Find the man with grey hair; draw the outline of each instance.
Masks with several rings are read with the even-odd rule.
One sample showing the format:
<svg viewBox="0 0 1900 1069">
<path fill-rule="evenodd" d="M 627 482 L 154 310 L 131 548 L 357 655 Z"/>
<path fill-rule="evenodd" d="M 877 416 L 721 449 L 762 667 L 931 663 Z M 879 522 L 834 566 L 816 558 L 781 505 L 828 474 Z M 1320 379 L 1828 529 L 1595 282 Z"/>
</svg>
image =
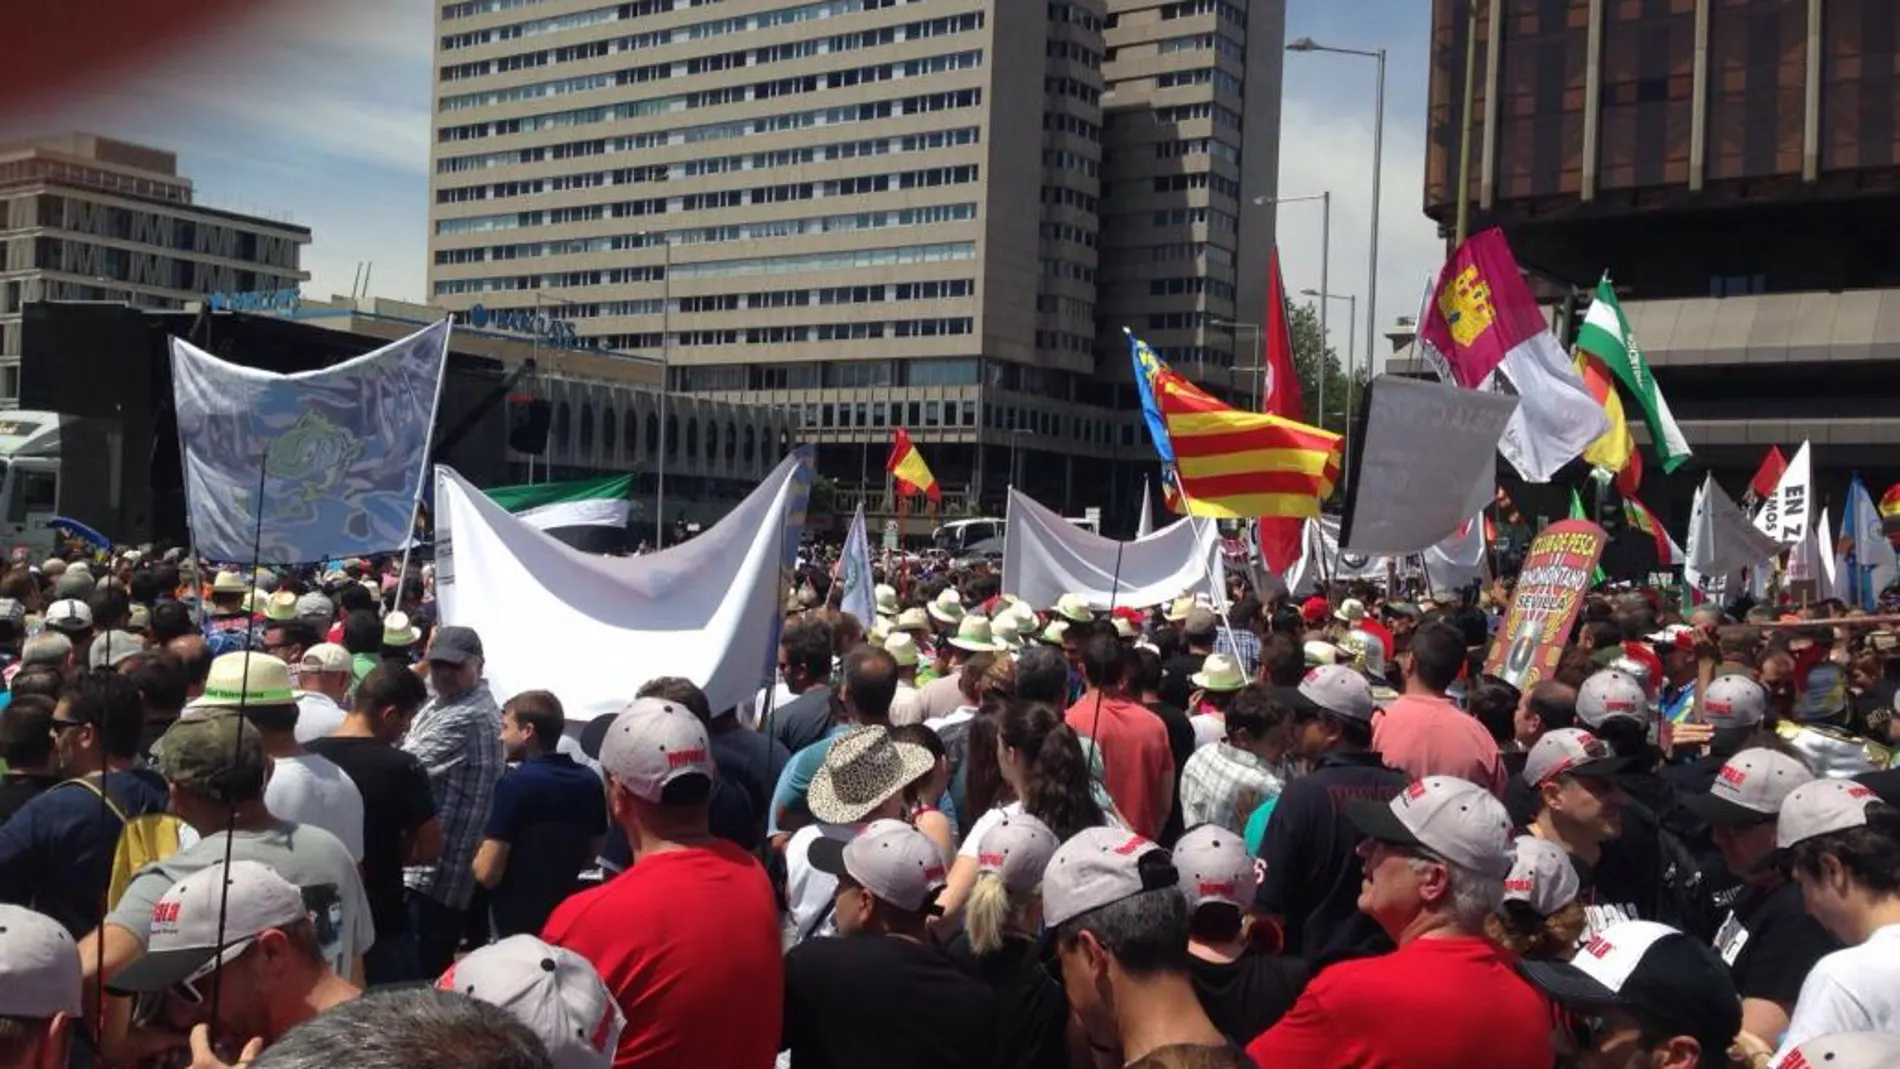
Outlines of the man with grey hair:
<svg viewBox="0 0 1900 1069">
<path fill-rule="evenodd" d="M 21 660 L 22 670 L 39 665 L 57 670 L 62 676 L 70 675 L 74 661 L 74 644 L 66 634 L 52 630 L 44 630 L 27 639 L 22 649 Z"/>
<path fill-rule="evenodd" d="M 1485 789 L 1455 776 L 1432 776 L 1413 782 L 1389 802 L 1350 798 L 1346 814 L 1364 838 L 1358 849 L 1364 875 L 1357 906 L 1380 926 L 1399 948 L 1392 954 L 1336 964 L 1313 980 L 1289 1014 L 1251 1043 L 1246 1051 L 1260 1066 L 1337 1064 L 1530 1066 L 1550 1063 L 1549 1012 L 1544 998 L 1516 972 L 1514 958 L 1483 935 L 1484 918 L 1500 906 L 1515 854 L 1511 820 L 1504 806 Z"/>
<path fill-rule="evenodd" d="M 331 1069 L 342 1064 L 358 1069 L 554 1069 L 544 1043 L 516 1017 L 466 995 L 427 988 L 402 987 L 373 992 L 317 1016 L 295 1028 L 249 1063 L 251 1069 Z"/>
</svg>

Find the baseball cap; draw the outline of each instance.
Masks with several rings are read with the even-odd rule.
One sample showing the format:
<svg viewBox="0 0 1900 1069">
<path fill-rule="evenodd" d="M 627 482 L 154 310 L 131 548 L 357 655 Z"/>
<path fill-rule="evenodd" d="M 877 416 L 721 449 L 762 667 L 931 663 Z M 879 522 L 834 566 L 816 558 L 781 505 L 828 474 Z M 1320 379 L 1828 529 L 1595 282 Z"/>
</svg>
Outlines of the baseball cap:
<svg viewBox="0 0 1900 1069">
<path fill-rule="evenodd" d="M 77 1019 L 82 1013 L 82 982 L 80 956 L 75 941 L 62 925 L 47 916 L 14 904 L 0 904 L 0 1017 L 45 1020 L 62 1013 Z"/>
<path fill-rule="evenodd" d="M 848 877 L 880 900 L 912 913 L 919 912 L 934 904 L 935 894 L 946 884 L 947 872 L 941 851 L 923 834 L 902 820 L 880 819 L 865 826 L 860 833 L 845 841 L 821 836 L 810 845 L 809 859 L 814 868 L 834 876 Z"/>
<path fill-rule="evenodd" d="M 1618 757 L 1609 745 L 1586 730 L 1577 728 L 1548 730 L 1533 746 L 1527 757 L 1521 776 L 1528 785 L 1536 789 L 1558 775 L 1586 776 L 1606 776 L 1628 769 L 1632 761 Z"/>
<path fill-rule="evenodd" d="M 95 580 L 88 570 L 72 565 L 54 583 L 55 597 L 63 599 L 85 597 L 95 589 Z"/>
<path fill-rule="evenodd" d="M 1227 904 L 1248 912 L 1252 907 L 1258 883 L 1254 859 L 1248 851 L 1243 837 L 1219 825 L 1207 823 L 1189 830 L 1177 841 L 1171 857 L 1179 875 L 1179 885 L 1191 911 L 1204 904 Z"/>
<path fill-rule="evenodd" d="M 211 664 L 201 696 L 190 703 L 189 709 L 232 709 L 292 704 L 295 699 L 288 668 L 284 661 L 268 654 L 249 651 L 238 651 L 218 656 Z"/>
<path fill-rule="evenodd" d="M 1141 893 L 1179 886 L 1179 875 L 1166 849 L 1139 835 L 1119 828 L 1093 827 L 1082 830 L 1058 847 L 1045 872 L 1043 883 L 1044 924 L 1052 929 L 1078 916 Z"/>
<path fill-rule="evenodd" d="M 1422 848 L 1460 867 L 1502 880 L 1511 871 L 1515 858 L 1511 818 L 1502 803 L 1481 787 L 1457 777 L 1431 776 L 1413 782 L 1387 803 L 1369 799 L 1348 799 L 1345 809 L 1349 820 L 1364 835 L 1374 840 Z"/>
<path fill-rule="evenodd" d="M 437 981 L 436 988 L 464 995 L 500 1008 L 540 1038 L 547 1049 L 554 1069 L 606 1069 L 611 1066 L 625 1022 L 624 1014 L 592 965 L 584 958 L 570 950 L 548 944 L 530 934 L 517 934 L 477 949 L 451 966 Z"/>
<path fill-rule="evenodd" d="M 1183 634 L 1194 636 L 1214 635 L 1218 628 L 1218 618 L 1209 608 L 1197 606 L 1188 613 L 1183 625 Z"/>
<path fill-rule="evenodd" d="M 1779 1062 L 1781 1069 L 1895 1069 L 1900 1066 L 1900 1034 L 1873 1032 L 1827 1034 L 1795 1045 Z"/>
<path fill-rule="evenodd" d="M 1569 1007 L 1614 1007 L 1624 1009 L 1641 1019 L 1658 1022 L 1709 1042 L 1719 1036 L 1724 1047 L 1741 1028 L 1741 1002 L 1726 967 L 1707 945 L 1675 929 L 1653 921 L 1629 920 L 1607 926 L 1588 940 L 1571 961 L 1525 960 L 1518 965 L 1524 976 L 1553 999 Z"/>
<path fill-rule="evenodd" d="M 1000 877 L 1006 889 L 1013 891 L 1028 891 L 1041 884 L 1049 861 L 1060 844 L 1054 832 L 1039 819 L 1026 813 L 1006 817 L 982 836 L 978 855 L 979 871 L 994 873 Z"/>
<path fill-rule="evenodd" d="M 1710 824 L 1729 827 L 1766 822 L 1776 818 L 1786 798 L 1797 788 L 1816 779 L 1815 774 L 1796 758 L 1768 748 L 1748 748 L 1733 755 L 1719 769 L 1707 793 L 1686 796 L 1683 801 L 1690 810 Z"/>
<path fill-rule="evenodd" d="M 1826 779 L 1812 781 L 1795 788 L 1782 802 L 1777 826 L 1776 847 L 1779 852 L 1815 837 L 1868 825 L 1868 806 L 1880 802 L 1878 795 L 1870 788 L 1854 781 Z"/>
<path fill-rule="evenodd" d="M 0 623 L 8 623 L 17 628 L 24 625 L 26 614 L 25 605 L 16 599 L 10 598 L 0 598 Z"/>
<path fill-rule="evenodd" d="M 431 662 L 439 662 L 458 666 L 485 659 L 481 640 L 474 629 L 463 626 L 443 626 L 436 631 L 434 641 L 427 658 Z"/>
<path fill-rule="evenodd" d="M 70 634 L 87 631 L 93 627 L 93 616 L 89 606 L 83 601 L 70 598 L 54 601 L 47 609 L 43 618 L 44 627 Z"/>
<path fill-rule="evenodd" d="M 665 786 L 687 775 L 699 775 L 713 781 L 717 775 L 705 728 L 690 711 L 677 703 L 657 698 L 639 698 L 615 717 L 600 744 L 598 762 L 615 780 L 646 802 L 660 804 Z"/>
<path fill-rule="evenodd" d="M 1576 704 L 1577 717 L 1589 728 L 1600 728 L 1609 718 L 1622 717 L 1646 723 L 1650 717 L 1647 693 L 1642 683 L 1628 673 L 1614 668 L 1599 670 L 1587 678 L 1579 689 Z"/>
<path fill-rule="evenodd" d="M 212 800 L 230 800 L 235 794 L 261 791 L 269 765 L 259 730 L 233 710 L 194 708 L 188 707 L 163 735 L 156 747 L 158 771 L 174 786 Z"/>
<path fill-rule="evenodd" d="M 320 643 L 307 649 L 299 663 L 300 672 L 309 673 L 340 673 L 353 671 L 353 658 L 349 651 L 342 646 L 331 643 Z"/>
<path fill-rule="evenodd" d="M 1566 851 L 1552 843 L 1526 834 L 1515 839 L 1513 864 L 1504 881 L 1504 900 L 1522 902 L 1540 917 L 1549 917 L 1575 899 L 1581 891 L 1580 878 Z"/>
<path fill-rule="evenodd" d="M 221 860 L 176 882 L 153 906 L 146 953 L 107 983 L 108 991 L 121 996 L 155 992 L 205 977 L 241 954 L 264 931 L 290 926 L 310 918 L 301 891 L 264 863 L 234 859 L 227 869 Z"/>
<path fill-rule="evenodd" d="M 1299 693 L 1325 712 L 1346 719 L 1369 723 L 1376 709 L 1370 687 L 1364 676 L 1344 665 L 1328 664 L 1309 669 L 1298 686 Z"/>
<path fill-rule="evenodd" d="M 1742 729 L 1755 727 L 1765 719 L 1768 702 L 1768 692 L 1759 682 L 1741 672 L 1715 676 L 1701 696 L 1700 707 L 1705 720 L 1717 729 Z"/>
<path fill-rule="evenodd" d="M 889 729 L 881 725 L 862 725 L 836 736 L 808 787 L 806 801 L 808 810 L 818 821 L 836 825 L 855 824 L 935 766 L 936 757 L 922 746 L 892 740 Z"/>
<path fill-rule="evenodd" d="M 1310 623 L 1317 623 L 1325 620 L 1332 612 L 1330 604 L 1324 596 L 1312 596 L 1302 603 L 1299 610 L 1302 619 Z"/>
<path fill-rule="evenodd" d="M 126 631 L 117 629 L 104 632 L 95 638 L 88 653 L 88 661 L 91 668 L 115 668 L 123 661 L 143 651 L 144 643 L 138 636 Z"/>
<path fill-rule="evenodd" d="M 331 621 L 335 614 L 335 605 L 326 595 L 316 592 L 309 592 L 297 598 L 294 609 L 294 618 L 303 621 L 322 624 L 326 624 Z"/>
</svg>

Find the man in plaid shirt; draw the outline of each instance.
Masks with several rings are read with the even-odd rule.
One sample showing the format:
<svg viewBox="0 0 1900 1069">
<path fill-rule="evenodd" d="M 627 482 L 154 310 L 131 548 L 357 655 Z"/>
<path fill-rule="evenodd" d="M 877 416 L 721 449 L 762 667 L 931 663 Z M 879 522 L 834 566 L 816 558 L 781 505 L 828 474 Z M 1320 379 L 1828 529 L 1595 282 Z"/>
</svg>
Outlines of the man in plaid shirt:
<svg viewBox="0 0 1900 1069">
<path fill-rule="evenodd" d="M 1202 746 L 1188 759 L 1180 777 L 1179 798 L 1185 827 L 1211 822 L 1239 834 L 1255 808 L 1276 799 L 1286 783 L 1280 769 L 1292 740 L 1293 711 L 1271 696 L 1266 689 L 1254 683 L 1236 694 L 1225 715 L 1226 738 L 1216 744 Z"/>
<path fill-rule="evenodd" d="M 471 866 L 489 813 L 494 789 L 505 768 L 500 731 L 501 711 L 482 676 L 483 652 L 479 637 L 471 628 L 450 626 L 437 629 L 427 655 L 429 678 L 435 697 L 417 714 L 401 747 L 417 758 L 426 770 L 442 828 L 443 846 L 436 863 L 405 870 L 405 882 L 422 975 L 437 976 L 450 965 L 476 885 Z"/>
</svg>

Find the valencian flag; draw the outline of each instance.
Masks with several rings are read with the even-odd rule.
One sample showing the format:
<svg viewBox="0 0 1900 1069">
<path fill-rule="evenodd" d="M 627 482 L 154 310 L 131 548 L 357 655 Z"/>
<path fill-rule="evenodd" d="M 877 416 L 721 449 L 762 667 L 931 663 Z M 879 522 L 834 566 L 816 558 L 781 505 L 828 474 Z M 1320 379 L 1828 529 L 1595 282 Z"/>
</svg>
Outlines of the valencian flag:
<svg viewBox="0 0 1900 1069">
<path fill-rule="evenodd" d="M 893 476 L 900 494 L 923 494 L 934 502 L 941 502 L 941 492 L 932 472 L 912 443 L 906 429 L 899 427 L 894 429 L 892 448 L 887 460 L 886 471 Z"/>
<path fill-rule="evenodd" d="M 1267 414 L 1246 412 L 1224 404 L 1177 375 L 1145 345 L 1130 335 L 1137 380 L 1152 433 L 1157 419 L 1162 429 L 1154 440 L 1177 481 L 1182 510 L 1192 515 L 1231 519 L 1279 517 L 1318 518 L 1321 500 L 1330 495 L 1339 476 L 1343 439 L 1339 435 Z"/>
<path fill-rule="evenodd" d="M 1883 532 L 1891 538 L 1900 534 L 1900 484 L 1896 484 L 1886 490 L 1878 503 L 1878 512 L 1882 518 Z"/>
</svg>

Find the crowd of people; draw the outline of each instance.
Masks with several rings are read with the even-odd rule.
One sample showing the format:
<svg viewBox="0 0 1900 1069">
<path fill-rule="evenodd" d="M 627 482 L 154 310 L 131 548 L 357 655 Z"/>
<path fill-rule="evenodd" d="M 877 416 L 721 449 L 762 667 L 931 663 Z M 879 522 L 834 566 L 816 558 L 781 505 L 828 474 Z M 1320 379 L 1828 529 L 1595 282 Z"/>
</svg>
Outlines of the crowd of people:
<svg viewBox="0 0 1900 1069">
<path fill-rule="evenodd" d="M 559 664 L 539 689 L 497 696 L 485 678 L 482 635 L 437 620 L 428 569 L 401 578 L 388 561 L 346 561 L 325 569 L 201 571 L 180 555 L 130 551 L 99 564 L 15 561 L 0 583 L 0 1066 L 632 1067 L 1314 1069 L 1900 1067 L 1900 769 L 1889 770 L 1900 641 L 1841 607 L 1699 606 L 1685 616 L 1648 589 L 1590 594 L 1553 675 L 1523 690 L 1483 670 L 1511 585 L 1406 598 L 1356 584 L 1300 599 L 1241 588 L 1107 611 L 1080 593 L 1030 606 L 981 565 L 876 587 L 873 618 L 860 621 L 808 587 L 790 591 L 774 677 L 750 702 L 718 709 L 686 678 L 630 679 L 625 710 L 578 724 L 563 713 Z"/>
</svg>

